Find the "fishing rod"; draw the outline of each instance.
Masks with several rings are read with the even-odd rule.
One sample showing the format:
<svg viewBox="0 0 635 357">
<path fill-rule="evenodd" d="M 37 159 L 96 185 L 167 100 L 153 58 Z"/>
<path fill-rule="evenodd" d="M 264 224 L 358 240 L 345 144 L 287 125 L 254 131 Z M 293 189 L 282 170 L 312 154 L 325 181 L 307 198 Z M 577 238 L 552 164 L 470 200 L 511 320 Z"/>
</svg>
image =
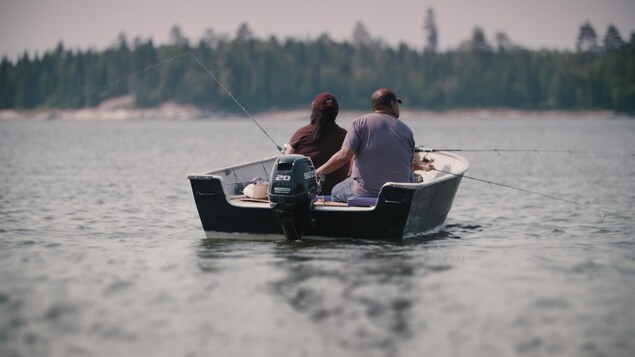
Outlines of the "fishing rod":
<svg viewBox="0 0 635 357">
<path fill-rule="evenodd" d="M 172 62 L 178 59 L 188 56 L 192 57 L 211 77 L 222 89 L 238 106 L 258 127 L 276 147 L 279 152 L 284 152 L 284 149 L 275 142 L 271 137 L 257 121 L 254 117 L 217 78 L 212 71 L 207 68 L 191 51 L 185 52 L 163 60 L 157 63 L 148 66 L 143 69 L 132 72 L 111 81 L 100 87 L 95 88 L 81 95 L 69 98 L 61 104 L 65 107 L 79 98 L 91 96 L 98 91 L 102 91 L 109 88 L 114 85 L 128 80 L 130 77 L 146 73 L 151 70 Z"/>
<path fill-rule="evenodd" d="M 564 202 L 581 207 L 593 209 L 604 213 L 605 214 L 616 215 L 615 213 L 596 207 L 584 204 L 556 196 L 539 192 L 529 190 L 509 185 L 488 180 L 465 175 L 456 174 L 448 171 L 440 170 L 435 168 L 433 170 L 441 173 L 454 175 L 480 182 L 486 183 L 492 185 L 506 188 L 511 189 L 522 192 L 536 195 Z"/>
<path fill-rule="evenodd" d="M 438 152 L 495 152 L 499 153 L 506 152 L 532 152 L 537 154 L 544 153 L 557 153 L 580 154 L 599 154 L 622 155 L 629 155 L 628 153 L 624 153 L 601 151 L 573 150 L 564 150 L 542 149 L 474 149 L 437 149 L 418 147 L 414 150 L 417 152 L 427 152 L 429 153 Z M 635 153 L 631 153 L 630 155 L 635 156 Z"/>
<path fill-rule="evenodd" d="M 76 96 L 67 98 L 65 101 L 54 100 L 52 104 L 48 104 L 53 106 L 57 105 L 61 105 L 63 108 L 67 107 L 72 103 L 81 98 L 89 98 L 94 94 L 99 91 L 103 91 L 110 88 L 110 87 L 129 80 L 132 77 L 138 75 L 143 74 L 153 69 L 174 61 L 180 58 L 187 56 L 187 53 L 183 53 L 166 59 L 164 59 L 157 63 L 148 66 L 143 69 L 132 72 L 127 74 L 108 82 L 100 87 L 96 87 L 83 94 Z"/>
<path fill-rule="evenodd" d="M 210 76 L 236 104 L 260 129 L 267 137 L 276 147 L 279 152 L 284 152 L 284 149 L 274 141 L 271 137 L 264 129 L 256 120 L 252 115 L 233 95 L 218 79 L 211 70 L 209 70 L 190 50 L 183 55 L 190 55 Z"/>
</svg>

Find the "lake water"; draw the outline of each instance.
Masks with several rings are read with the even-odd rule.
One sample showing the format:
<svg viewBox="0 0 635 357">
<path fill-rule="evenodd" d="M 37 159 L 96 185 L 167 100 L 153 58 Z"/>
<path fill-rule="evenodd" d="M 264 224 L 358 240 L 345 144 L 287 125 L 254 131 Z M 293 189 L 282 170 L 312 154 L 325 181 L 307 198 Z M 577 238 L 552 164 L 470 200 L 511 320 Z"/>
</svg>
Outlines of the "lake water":
<svg viewBox="0 0 635 357">
<path fill-rule="evenodd" d="M 275 155 L 275 147 L 249 119 L 172 122 L 0 122 L 0 356 L 564 356 L 632 356 L 635 349 L 635 120 L 486 119 L 408 120 L 418 144 L 436 148 L 577 150 L 595 153 L 462 152 L 472 165 L 466 175 L 575 201 L 578 205 L 464 178 L 444 229 L 421 239 L 398 242 L 242 242 L 205 239 L 186 175 Z M 261 121 L 261 125 L 282 145 L 304 121 Z"/>
</svg>

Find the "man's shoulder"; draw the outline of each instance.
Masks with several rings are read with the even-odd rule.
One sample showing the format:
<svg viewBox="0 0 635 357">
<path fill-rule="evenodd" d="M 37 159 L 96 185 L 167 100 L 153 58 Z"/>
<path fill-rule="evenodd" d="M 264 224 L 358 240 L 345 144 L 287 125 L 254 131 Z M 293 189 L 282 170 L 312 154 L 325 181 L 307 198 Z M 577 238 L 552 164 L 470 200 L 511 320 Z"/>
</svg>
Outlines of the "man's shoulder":
<svg viewBox="0 0 635 357">
<path fill-rule="evenodd" d="M 406 124 L 401 121 L 397 118 L 389 114 L 379 113 L 368 113 L 356 118 L 353 122 L 356 125 L 363 125 L 376 126 L 391 125 L 406 126 Z"/>
<path fill-rule="evenodd" d="M 384 116 L 384 114 L 371 112 L 372 113 L 366 113 L 356 118 L 355 121 L 367 121 L 367 120 L 375 118 Z"/>
<path fill-rule="evenodd" d="M 367 125 L 368 123 L 378 119 L 381 115 L 382 114 L 374 113 L 368 113 L 360 116 L 354 119 L 352 123 L 353 125 L 354 126 Z"/>
</svg>

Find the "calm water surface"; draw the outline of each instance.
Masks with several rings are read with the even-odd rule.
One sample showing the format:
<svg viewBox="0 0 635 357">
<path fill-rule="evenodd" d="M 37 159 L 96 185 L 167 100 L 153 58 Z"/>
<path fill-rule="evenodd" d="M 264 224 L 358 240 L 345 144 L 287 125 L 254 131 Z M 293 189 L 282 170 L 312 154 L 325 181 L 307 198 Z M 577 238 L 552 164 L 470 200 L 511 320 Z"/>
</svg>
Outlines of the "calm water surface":
<svg viewBox="0 0 635 357">
<path fill-rule="evenodd" d="M 613 153 L 463 153 L 472 163 L 467 175 L 551 195 L 580 203 L 576 205 L 464 178 L 444 229 L 423 239 L 396 242 L 241 242 L 205 239 L 185 175 L 275 155 L 275 148 L 252 122 L 224 120 L 169 122 L 0 122 L 0 356 L 13 356 L 625 356 L 633 356 L 635 344 L 635 120 L 553 120 L 543 119 L 407 120 L 419 144 L 440 148 L 499 148 L 587 150 Z M 303 121 L 261 122 L 274 139 L 283 144 Z"/>
</svg>

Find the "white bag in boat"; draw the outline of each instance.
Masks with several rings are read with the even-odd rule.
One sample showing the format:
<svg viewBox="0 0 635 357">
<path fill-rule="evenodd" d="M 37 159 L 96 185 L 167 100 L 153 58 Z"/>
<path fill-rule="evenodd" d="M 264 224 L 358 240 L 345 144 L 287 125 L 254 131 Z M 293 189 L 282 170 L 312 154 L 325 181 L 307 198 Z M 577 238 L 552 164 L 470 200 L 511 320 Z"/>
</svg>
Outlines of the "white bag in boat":
<svg viewBox="0 0 635 357">
<path fill-rule="evenodd" d="M 247 197 L 255 199 L 266 199 L 267 197 L 268 182 L 258 182 L 256 183 L 247 185 L 243 190 L 243 192 Z"/>
</svg>

